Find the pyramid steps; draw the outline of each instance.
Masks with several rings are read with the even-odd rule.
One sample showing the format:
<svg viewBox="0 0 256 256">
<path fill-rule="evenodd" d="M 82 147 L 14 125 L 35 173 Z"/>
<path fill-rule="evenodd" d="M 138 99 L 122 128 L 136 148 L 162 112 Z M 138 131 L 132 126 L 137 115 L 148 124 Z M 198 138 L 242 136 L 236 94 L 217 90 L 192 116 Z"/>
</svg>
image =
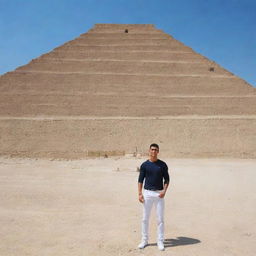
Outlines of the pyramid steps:
<svg viewBox="0 0 256 256">
<path fill-rule="evenodd" d="M 77 39 L 101 39 L 142 39 L 147 40 L 145 39 L 154 40 L 165 39 L 169 39 L 173 38 L 171 36 L 164 33 L 110 33 L 96 32 L 98 33 L 91 32 L 87 32 L 89 33 L 81 34 Z"/>
<path fill-rule="evenodd" d="M 92 33 L 90 32 L 97 33 L 125 33 L 125 30 L 128 29 L 128 33 L 149 33 L 156 34 L 160 33 L 161 34 L 163 33 L 162 30 L 156 29 L 153 25 L 145 24 L 138 24 L 134 25 L 126 24 L 118 24 L 116 27 L 116 24 L 97 24 L 91 29 L 90 29 L 88 33 Z"/>
<path fill-rule="evenodd" d="M 256 89 L 238 77 L 223 68 L 214 62 L 207 59 L 152 25 L 104 24 L 97 24 L 88 32 L 19 68 L 0 77 L 0 129 L 1 133 L 0 154 L 17 156 L 79 158 L 87 156 L 114 155 L 137 152 L 144 154 L 147 146 L 154 141 L 160 144 L 161 156 L 176 157 L 229 157 L 256 158 Z"/>
<path fill-rule="evenodd" d="M 120 60 L 118 61 L 127 60 L 144 62 L 147 61 L 170 61 L 168 62 L 175 61 L 192 61 L 190 62 L 201 61 L 205 62 L 207 61 L 203 56 L 199 55 L 195 55 L 191 52 L 168 52 L 162 51 L 157 54 L 153 51 L 99 51 L 95 51 L 89 50 L 91 51 L 71 50 L 63 50 L 59 49 L 53 51 L 48 54 L 43 55 L 40 59 L 59 58 L 64 60 L 68 59 L 87 60 Z"/>
<path fill-rule="evenodd" d="M 140 39 L 132 38 L 128 38 L 130 39 L 124 38 L 114 38 L 116 39 L 108 38 L 93 38 L 81 37 L 73 41 L 71 41 L 65 44 L 66 45 L 73 45 L 71 46 L 78 45 L 86 45 L 90 46 L 99 45 L 106 45 L 104 46 L 113 45 L 120 46 L 125 45 L 129 45 L 127 46 L 134 45 L 143 45 L 152 46 L 150 45 L 157 46 L 184 46 L 183 44 L 175 40 L 170 39 L 168 38 L 150 39 L 146 39 L 138 38 Z"/>
<path fill-rule="evenodd" d="M 168 75 L 172 74 L 185 75 L 209 75 L 213 76 L 218 75 L 232 75 L 227 71 L 220 68 L 216 65 L 211 65 L 203 63 L 192 63 L 188 66 L 187 63 L 182 63 L 144 62 L 129 61 L 125 62 L 109 61 L 68 61 L 64 60 L 58 61 L 48 61 L 44 59 L 38 61 L 34 61 L 25 66 L 23 66 L 17 69 L 19 71 L 42 71 L 65 72 L 76 72 L 114 74 L 112 73 L 119 74 L 127 74 L 156 75 Z M 209 71 L 211 67 L 214 67 L 214 72 Z"/>
<path fill-rule="evenodd" d="M 241 79 L 234 76 L 228 77 L 212 77 L 198 76 L 194 77 L 188 76 L 157 76 L 127 75 L 105 74 L 81 74 L 65 73 L 58 74 L 54 73 L 12 72 L 1 77 L 0 82 L 0 92 L 11 92 L 15 93 L 20 92 L 26 93 L 27 91 L 48 92 L 62 92 L 63 90 L 67 92 L 74 92 L 78 90 L 80 92 L 115 92 L 120 93 L 124 92 L 135 93 L 135 92 L 142 93 L 146 91 L 150 88 L 150 92 L 168 95 L 220 95 L 245 95 L 252 94 L 256 91 L 252 87 Z"/>
<path fill-rule="evenodd" d="M 67 45 L 63 45 L 61 49 L 64 50 L 68 50 L 70 49 L 88 51 L 88 50 L 105 51 L 154 51 L 156 52 L 161 51 L 167 51 L 165 52 L 172 51 L 177 51 L 190 52 L 193 51 L 189 48 L 181 47 L 177 45 L 167 45 L 161 46 L 161 50 L 160 50 L 158 45 L 132 45 L 126 44 L 128 45 L 102 45 L 104 44 L 96 45 L 77 44 L 71 45 L 73 44 L 65 44 Z M 55 48 L 58 49 L 60 48 Z"/>
<path fill-rule="evenodd" d="M 123 94 L 95 93 L 79 94 L 47 94 L 43 95 L 39 94 L 16 94 L 14 98 L 12 94 L 1 94 L 0 98 L 0 102 L 6 102 L 1 104 L 0 115 L 11 115 L 18 116 L 27 115 L 31 116 L 36 115 L 59 115 L 112 116 L 139 116 L 158 115 L 158 112 L 165 116 L 172 115 L 229 115 L 227 114 L 236 115 L 252 115 L 256 113 L 256 97 L 168 97 L 156 95 L 141 95 L 130 93 Z M 215 106 L 214 110 L 211 106 Z"/>
<path fill-rule="evenodd" d="M 139 63 L 153 63 L 157 64 L 174 63 L 181 63 L 185 64 L 194 63 L 202 63 L 202 61 L 194 59 L 188 60 L 146 60 L 140 59 L 142 60 L 133 59 L 123 60 L 111 58 L 100 58 L 102 59 L 96 58 L 90 58 L 84 59 L 80 57 L 76 58 L 65 58 L 63 57 L 61 61 L 72 62 L 117 62 L 129 63 L 133 64 L 134 62 Z M 45 57 L 40 59 L 42 60 L 42 59 L 46 62 L 53 62 L 55 63 L 59 61 L 60 59 L 59 57 L 55 58 Z"/>
<path fill-rule="evenodd" d="M 198 115 L 190 115 L 168 116 L 163 116 L 159 117 L 153 116 L 142 117 L 136 116 L 81 116 L 62 116 L 64 115 L 59 116 L 55 115 L 56 116 L 50 116 L 38 115 L 36 116 L 20 116 L 22 117 L 16 116 L 0 116 L 0 120 L 19 120 L 34 121 L 32 120 L 41 121 L 52 121 L 83 120 L 245 120 L 249 121 L 251 120 L 255 120 L 256 116 L 254 115 L 202 115 L 204 116 Z"/>
</svg>

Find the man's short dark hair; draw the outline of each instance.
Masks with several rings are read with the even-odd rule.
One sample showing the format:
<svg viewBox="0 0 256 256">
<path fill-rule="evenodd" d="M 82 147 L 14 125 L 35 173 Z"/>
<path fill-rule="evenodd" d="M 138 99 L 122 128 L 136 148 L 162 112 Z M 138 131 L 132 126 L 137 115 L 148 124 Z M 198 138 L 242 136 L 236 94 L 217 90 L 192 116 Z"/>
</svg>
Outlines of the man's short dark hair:
<svg viewBox="0 0 256 256">
<path fill-rule="evenodd" d="M 150 149 L 152 147 L 156 147 L 159 151 L 159 145 L 155 143 L 153 143 L 150 145 Z"/>
</svg>

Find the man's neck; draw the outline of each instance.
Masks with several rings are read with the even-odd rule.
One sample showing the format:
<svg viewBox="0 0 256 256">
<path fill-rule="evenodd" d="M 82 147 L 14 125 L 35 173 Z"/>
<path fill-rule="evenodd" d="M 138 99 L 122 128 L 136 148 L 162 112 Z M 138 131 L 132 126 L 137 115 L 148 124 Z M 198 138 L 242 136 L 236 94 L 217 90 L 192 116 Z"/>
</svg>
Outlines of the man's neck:
<svg viewBox="0 0 256 256">
<path fill-rule="evenodd" d="M 151 162 L 155 162 L 159 159 L 156 157 L 157 158 L 153 157 L 150 157 L 149 160 Z"/>
</svg>

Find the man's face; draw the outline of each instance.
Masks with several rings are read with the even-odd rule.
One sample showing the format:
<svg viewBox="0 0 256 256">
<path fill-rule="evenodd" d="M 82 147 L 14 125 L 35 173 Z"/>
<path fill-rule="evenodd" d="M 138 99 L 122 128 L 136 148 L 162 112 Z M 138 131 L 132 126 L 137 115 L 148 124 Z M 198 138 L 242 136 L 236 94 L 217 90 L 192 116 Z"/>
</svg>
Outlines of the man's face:
<svg viewBox="0 0 256 256">
<path fill-rule="evenodd" d="M 154 146 L 150 147 L 149 151 L 149 155 L 152 157 L 157 157 L 158 153 L 159 153 L 159 149 L 156 147 L 152 147 Z"/>
</svg>

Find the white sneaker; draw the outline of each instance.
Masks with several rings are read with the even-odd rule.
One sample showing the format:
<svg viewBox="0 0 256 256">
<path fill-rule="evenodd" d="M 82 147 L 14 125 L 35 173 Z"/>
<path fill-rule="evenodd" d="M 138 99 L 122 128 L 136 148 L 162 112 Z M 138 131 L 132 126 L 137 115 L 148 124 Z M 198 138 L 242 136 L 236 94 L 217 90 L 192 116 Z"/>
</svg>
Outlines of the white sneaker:
<svg viewBox="0 0 256 256">
<path fill-rule="evenodd" d="M 157 244 L 159 250 L 164 251 L 165 247 L 164 249 L 164 245 L 162 241 L 158 241 Z"/>
<path fill-rule="evenodd" d="M 146 241 L 142 241 L 138 246 L 139 249 L 144 249 L 148 244 L 148 242 Z"/>
</svg>

